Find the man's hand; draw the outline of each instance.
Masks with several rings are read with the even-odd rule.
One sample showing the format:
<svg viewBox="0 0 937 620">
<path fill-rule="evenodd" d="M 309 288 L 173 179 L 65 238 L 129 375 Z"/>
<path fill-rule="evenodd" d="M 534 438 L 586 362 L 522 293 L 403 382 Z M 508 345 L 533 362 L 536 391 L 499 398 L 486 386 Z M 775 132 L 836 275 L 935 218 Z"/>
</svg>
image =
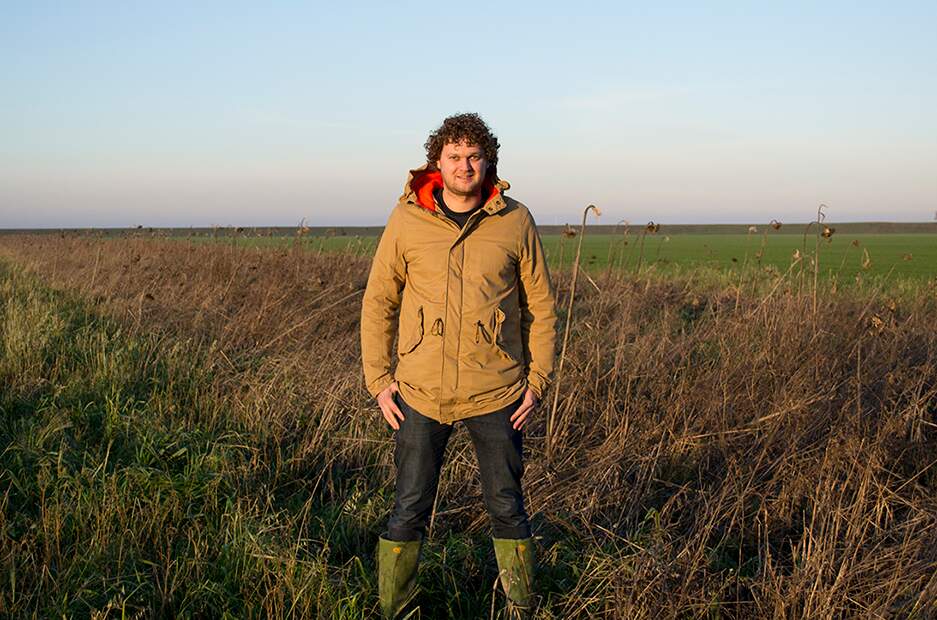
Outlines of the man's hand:
<svg viewBox="0 0 937 620">
<path fill-rule="evenodd" d="M 513 428 L 517 430 L 521 430 L 528 420 L 531 413 L 535 411 L 539 403 L 539 400 L 534 391 L 528 387 L 525 391 L 523 401 L 516 411 L 512 415 L 510 419 L 513 424 Z"/>
<path fill-rule="evenodd" d="M 394 400 L 394 396 L 398 391 L 398 383 L 395 381 L 377 395 L 377 400 L 383 416 L 386 421 L 395 431 L 399 430 L 399 423 L 397 417 L 400 421 L 404 420 L 404 416 Z"/>
</svg>

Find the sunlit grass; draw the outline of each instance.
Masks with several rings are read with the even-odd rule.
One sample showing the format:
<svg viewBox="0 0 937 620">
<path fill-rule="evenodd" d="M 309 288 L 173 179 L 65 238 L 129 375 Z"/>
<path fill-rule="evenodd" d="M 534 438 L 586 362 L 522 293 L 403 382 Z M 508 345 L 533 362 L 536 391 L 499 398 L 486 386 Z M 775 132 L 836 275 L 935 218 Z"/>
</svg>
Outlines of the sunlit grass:
<svg viewBox="0 0 937 620">
<path fill-rule="evenodd" d="M 30 270 L 4 266 L 0 284 L 0 616 L 161 616 L 362 618 L 376 611 L 373 548 L 392 505 L 392 437 L 363 387 L 360 367 L 358 310 L 370 260 L 368 254 L 286 245 L 265 248 L 134 239 L 12 238 L 0 239 L 0 256 Z M 701 266 L 676 274 L 651 261 L 638 270 L 593 270 L 577 289 L 565 373 L 559 394 L 552 462 L 545 460 L 544 411 L 528 427 L 525 487 L 540 555 L 541 618 L 698 617 L 931 617 L 937 600 L 933 588 L 937 427 L 936 295 L 926 280 L 886 292 L 874 285 L 820 288 L 814 313 L 812 271 Z M 496 574 L 470 440 L 457 428 L 443 472 L 437 517 L 421 571 L 423 617 L 484 618 L 491 608 Z M 571 272 L 554 270 L 561 324 L 566 317 Z M 654 236 L 647 235 L 644 259 L 654 259 Z"/>
</svg>

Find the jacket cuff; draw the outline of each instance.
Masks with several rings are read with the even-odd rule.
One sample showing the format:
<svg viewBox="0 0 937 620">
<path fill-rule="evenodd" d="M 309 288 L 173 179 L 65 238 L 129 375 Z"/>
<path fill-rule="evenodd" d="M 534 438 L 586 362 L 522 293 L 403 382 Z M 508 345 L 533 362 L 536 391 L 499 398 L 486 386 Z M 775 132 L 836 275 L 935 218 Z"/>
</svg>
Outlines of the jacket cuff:
<svg viewBox="0 0 937 620">
<path fill-rule="evenodd" d="M 386 373 L 371 382 L 367 385 L 367 391 L 375 398 L 395 380 L 391 373 Z"/>
<path fill-rule="evenodd" d="M 543 400 L 543 395 L 549 383 L 536 373 L 530 373 L 527 378 L 527 385 L 535 394 L 539 400 Z"/>
</svg>

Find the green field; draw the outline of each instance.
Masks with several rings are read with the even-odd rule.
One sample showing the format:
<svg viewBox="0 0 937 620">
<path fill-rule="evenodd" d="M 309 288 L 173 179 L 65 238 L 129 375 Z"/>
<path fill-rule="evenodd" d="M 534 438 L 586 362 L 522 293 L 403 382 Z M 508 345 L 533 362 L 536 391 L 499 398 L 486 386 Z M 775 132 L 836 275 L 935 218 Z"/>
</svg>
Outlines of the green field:
<svg viewBox="0 0 937 620">
<path fill-rule="evenodd" d="M 591 235 L 587 233 L 583 241 L 582 264 L 602 269 L 612 262 L 613 266 L 631 270 L 650 267 L 684 269 L 705 266 L 727 270 L 735 270 L 742 266 L 772 266 L 783 272 L 791 266 L 795 250 L 803 255 L 812 255 L 816 247 L 816 236 L 808 236 L 804 252 L 804 237 L 799 234 L 740 235 L 736 234 L 649 234 L 642 239 L 641 235 Z M 891 272 L 894 278 L 929 278 L 937 276 L 937 235 L 923 234 L 857 234 L 820 240 L 820 266 L 822 275 L 852 279 L 857 272 L 880 277 Z M 553 235 L 543 237 L 543 243 L 553 265 L 571 265 L 579 239 Z M 758 254 L 764 248 L 760 260 Z"/>
<path fill-rule="evenodd" d="M 583 244 L 582 265 L 594 273 L 610 266 L 630 271 L 651 269 L 666 273 L 683 273 L 700 268 L 719 274 L 766 268 L 784 273 L 792 266 L 794 251 L 800 250 L 804 268 L 812 272 L 817 227 L 803 223 L 786 223 L 780 231 L 758 223 L 756 232 L 750 234 L 748 224 L 665 225 L 655 234 L 645 234 L 643 227 L 632 227 L 627 235 L 617 226 L 590 223 Z M 861 274 L 863 279 L 881 279 L 923 281 L 937 277 L 937 222 L 898 223 L 890 222 L 846 222 L 831 224 L 836 231 L 830 239 L 820 240 L 820 272 L 823 277 L 847 284 Z M 299 238 L 295 227 L 232 228 L 165 228 L 41 230 L 27 231 L 0 230 L 0 236 L 20 232 L 66 236 L 92 236 L 106 238 L 165 238 L 253 247 L 300 247 L 318 252 L 342 252 L 364 256 L 373 253 L 382 227 L 349 226 L 345 227 L 311 227 Z M 538 225 L 551 268 L 571 266 L 579 237 L 564 237 L 562 225 Z"/>
<path fill-rule="evenodd" d="M 583 244 L 581 264 L 591 271 L 600 271 L 610 267 L 632 271 L 650 269 L 677 272 L 703 267 L 725 272 L 771 267 L 783 273 L 791 267 L 795 250 L 805 256 L 804 267 L 812 272 L 810 260 L 816 248 L 816 235 L 805 236 L 791 233 L 723 234 L 591 234 L 587 232 Z M 864 278 L 881 278 L 926 280 L 937 276 L 937 234 L 839 234 L 820 241 L 820 273 L 825 278 L 834 278 L 845 283 L 854 281 L 857 273 Z M 378 236 L 360 236 L 268 237 L 234 237 L 222 238 L 192 237 L 198 240 L 264 247 L 272 247 L 296 244 L 315 251 L 338 251 L 368 256 L 375 249 Z M 575 256 L 578 238 L 544 233 L 542 240 L 551 268 L 570 267 Z"/>
</svg>

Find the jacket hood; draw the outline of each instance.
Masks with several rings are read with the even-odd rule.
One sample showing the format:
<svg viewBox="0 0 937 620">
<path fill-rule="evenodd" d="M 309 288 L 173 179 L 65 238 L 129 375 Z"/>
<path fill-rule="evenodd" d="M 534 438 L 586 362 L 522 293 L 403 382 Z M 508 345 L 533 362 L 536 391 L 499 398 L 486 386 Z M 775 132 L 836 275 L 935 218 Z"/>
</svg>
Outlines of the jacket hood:
<svg viewBox="0 0 937 620">
<path fill-rule="evenodd" d="M 418 168 L 411 170 L 404 186 L 403 196 L 399 199 L 403 202 L 409 202 L 431 211 L 436 211 L 437 209 L 433 194 L 436 189 L 443 186 L 441 173 L 434 168 L 430 168 L 428 163 Z M 486 210 L 503 206 L 502 192 L 509 189 L 510 185 L 507 181 L 495 177 L 485 179 L 482 190 Z"/>
</svg>

